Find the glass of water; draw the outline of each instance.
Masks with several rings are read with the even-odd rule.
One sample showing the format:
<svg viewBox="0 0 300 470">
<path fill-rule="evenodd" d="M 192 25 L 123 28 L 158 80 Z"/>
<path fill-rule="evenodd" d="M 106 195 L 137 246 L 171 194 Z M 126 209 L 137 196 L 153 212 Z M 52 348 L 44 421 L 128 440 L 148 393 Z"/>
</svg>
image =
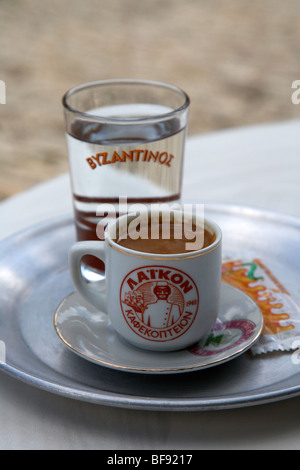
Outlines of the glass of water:
<svg viewBox="0 0 300 470">
<path fill-rule="evenodd" d="M 172 203 L 180 201 L 181 194 L 183 161 L 190 100 L 186 93 L 179 88 L 169 84 L 145 80 L 115 79 L 98 81 L 82 84 L 71 89 L 64 95 L 63 100 L 67 139 L 76 231 L 78 240 L 91 240 L 102 239 L 104 227 L 99 222 L 104 216 L 108 222 L 108 206 L 114 207 L 118 215 L 120 200 L 130 203 Z"/>
</svg>

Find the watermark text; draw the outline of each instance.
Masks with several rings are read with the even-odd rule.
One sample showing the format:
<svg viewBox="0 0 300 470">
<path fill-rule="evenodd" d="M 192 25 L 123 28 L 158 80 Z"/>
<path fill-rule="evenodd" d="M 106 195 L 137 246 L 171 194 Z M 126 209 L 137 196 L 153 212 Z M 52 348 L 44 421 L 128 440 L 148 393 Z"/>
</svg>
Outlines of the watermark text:
<svg viewBox="0 0 300 470">
<path fill-rule="evenodd" d="M 291 97 L 292 103 L 296 105 L 299 104 L 300 104 L 300 80 L 294 80 L 292 83 L 291 87 L 296 90 L 292 93 Z"/>
<path fill-rule="evenodd" d="M 0 340 L 0 364 L 5 364 L 6 362 L 6 346 L 4 341 Z"/>
<path fill-rule="evenodd" d="M 127 197 L 120 197 L 118 204 L 103 203 L 98 206 L 96 214 L 100 219 L 97 225 L 96 233 L 99 239 L 103 239 L 105 230 L 107 224 L 116 220 L 120 215 L 127 219 L 124 225 L 127 227 L 126 232 L 122 233 L 122 238 L 141 239 L 186 239 L 185 249 L 193 251 L 203 248 L 204 240 L 204 204 L 191 204 L 187 203 L 181 205 L 177 203 L 172 204 L 162 203 L 149 204 L 139 203 L 127 204 Z M 114 239 L 118 238 L 117 228 L 116 223 L 110 231 L 110 236 Z"/>
<path fill-rule="evenodd" d="M 2 80 L 0 80 L 0 104 L 6 104 L 6 85 L 4 81 Z"/>
<path fill-rule="evenodd" d="M 294 340 L 292 344 L 292 348 L 296 350 L 293 352 L 291 360 L 294 365 L 299 365 L 300 363 L 300 340 Z"/>
</svg>

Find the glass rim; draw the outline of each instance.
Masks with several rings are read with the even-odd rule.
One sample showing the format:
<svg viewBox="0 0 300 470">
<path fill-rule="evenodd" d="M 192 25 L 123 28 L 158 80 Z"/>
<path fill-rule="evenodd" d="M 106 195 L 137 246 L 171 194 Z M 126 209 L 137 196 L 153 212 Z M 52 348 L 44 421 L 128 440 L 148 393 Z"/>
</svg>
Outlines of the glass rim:
<svg viewBox="0 0 300 470">
<path fill-rule="evenodd" d="M 190 104 L 190 99 L 186 92 L 179 87 L 174 85 L 159 81 L 140 79 L 134 79 L 127 78 L 123 79 L 106 79 L 87 82 L 75 86 L 70 89 L 63 95 L 62 100 L 63 107 L 70 112 L 79 116 L 101 122 L 123 124 L 139 123 L 164 120 L 168 119 L 187 110 Z M 179 107 L 171 111 L 147 117 L 122 118 L 114 117 L 110 117 L 92 114 L 88 112 L 79 111 L 68 104 L 68 99 L 74 94 L 86 89 L 96 87 L 108 86 L 109 85 L 142 85 L 150 87 L 163 88 L 174 92 L 183 97 L 184 103 Z"/>
</svg>

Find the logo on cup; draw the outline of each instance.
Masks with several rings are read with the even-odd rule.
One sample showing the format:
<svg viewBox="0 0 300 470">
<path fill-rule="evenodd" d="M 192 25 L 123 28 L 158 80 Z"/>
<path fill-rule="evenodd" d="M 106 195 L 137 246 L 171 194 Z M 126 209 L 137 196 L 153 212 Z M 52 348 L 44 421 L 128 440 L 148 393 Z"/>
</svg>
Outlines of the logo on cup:
<svg viewBox="0 0 300 470">
<path fill-rule="evenodd" d="M 130 328 L 139 336 L 150 341 L 163 342 L 173 340 L 183 335 L 191 326 L 195 318 L 198 309 L 199 299 L 198 290 L 192 278 L 181 270 L 164 266 L 147 266 L 133 270 L 127 274 L 121 285 L 120 294 L 120 302 L 123 315 Z"/>
</svg>

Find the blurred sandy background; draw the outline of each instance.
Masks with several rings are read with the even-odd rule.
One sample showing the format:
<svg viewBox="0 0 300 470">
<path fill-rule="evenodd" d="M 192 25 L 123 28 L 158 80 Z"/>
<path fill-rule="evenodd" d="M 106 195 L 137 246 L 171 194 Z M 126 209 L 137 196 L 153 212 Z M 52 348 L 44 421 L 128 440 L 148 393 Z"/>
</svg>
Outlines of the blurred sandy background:
<svg viewBox="0 0 300 470">
<path fill-rule="evenodd" d="M 0 79 L 6 82 L 7 92 L 6 105 L 0 105 L 0 200 L 67 170 L 68 166 L 61 98 L 66 90 L 82 82 L 106 78 L 126 77 L 143 78 L 166 81 L 182 87 L 190 96 L 192 102 L 188 134 L 203 133 L 225 128 L 298 118 L 300 107 L 291 103 L 291 83 L 300 77 L 300 4 L 299 0 L 0 0 Z"/>
</svg>

